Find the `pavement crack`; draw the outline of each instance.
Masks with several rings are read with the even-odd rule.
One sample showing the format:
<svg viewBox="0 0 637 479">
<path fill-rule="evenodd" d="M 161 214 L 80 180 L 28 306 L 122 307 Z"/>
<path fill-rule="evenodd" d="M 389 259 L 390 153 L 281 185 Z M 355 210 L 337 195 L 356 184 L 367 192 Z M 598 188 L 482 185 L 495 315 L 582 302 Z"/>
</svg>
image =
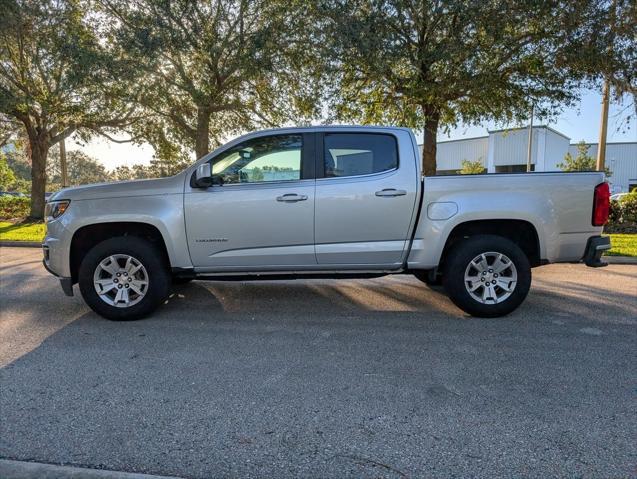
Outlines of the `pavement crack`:
<svg viewBox="0 0 637 479">
<path fill-rule="evenodd" d="M 374 466 L 380 467 L 387 470 L 397 474 L 401 477 L 408 478 L 409 476 L 404 472 L 389 465 L 380 462 L 373 459 L 358 455 L 336 454 L 335 457 L 341 457 L 353 460 L 353 461 L 370 464 Z"/>
</svg>

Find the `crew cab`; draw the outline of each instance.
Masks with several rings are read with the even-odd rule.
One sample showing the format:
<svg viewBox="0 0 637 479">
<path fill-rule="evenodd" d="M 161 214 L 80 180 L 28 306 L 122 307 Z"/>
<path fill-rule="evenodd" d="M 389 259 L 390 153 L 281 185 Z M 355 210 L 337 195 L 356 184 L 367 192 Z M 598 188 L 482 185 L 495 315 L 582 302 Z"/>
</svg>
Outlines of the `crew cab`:
<svg viewBox="0 0 637 479">
<path fill-rule="evenodd" d="M 101 316 L 115 320 L 140 318 L 153 312 L 170 293 L 172 283 L 195 279 L 216 280 L 274 279 L 296 277 L 375 277 L 392 274 L 412 274 L 428 284 L 441 282 L 453 303 L 473 316 L 494 317 L 510 313 L 523 302 L 531 285 L 531 269 L 548 263 L 584 261 L 590 267 L 604 266 L 600 254 L 611 246 L 608 238 L 600 236 L 609 211 L 609 188 L 602 172 L 464 175 L 423 177 L 419 150 L 413 133 L 407 128 L 327 126 L 260 131 L 242 136 L 203 157 L 181 173 L 168 178 L 82 186 L 57 192 L 46 205 L 47 234 L 43 244 L 45 268 L 60 279 L 63 291 L 70 296 L 76 283 L 86 303 Z"/>
</svg>

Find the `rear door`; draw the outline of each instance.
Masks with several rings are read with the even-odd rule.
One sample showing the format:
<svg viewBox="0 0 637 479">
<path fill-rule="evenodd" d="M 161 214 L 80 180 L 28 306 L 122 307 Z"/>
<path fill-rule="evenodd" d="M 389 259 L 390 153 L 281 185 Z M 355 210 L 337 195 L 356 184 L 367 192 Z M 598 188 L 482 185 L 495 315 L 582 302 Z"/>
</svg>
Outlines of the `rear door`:
<svg viewBox="0 0 637 479">
<path fill-rule="evenodd" d="M 342 268 L 348 265 L 358 269 L 363 265 L 371 267 L 395 267 L 402 263 L 413 217 L 417 194 L 418 182 L 414 154 L 414 146 L 408 133 L 399 131 L 400 135 L 383 132 L 338 131 L 317 134 L 317 170 L 315 210 L 315 246 L 318 265 L 335 264 Z"/>
</svg>

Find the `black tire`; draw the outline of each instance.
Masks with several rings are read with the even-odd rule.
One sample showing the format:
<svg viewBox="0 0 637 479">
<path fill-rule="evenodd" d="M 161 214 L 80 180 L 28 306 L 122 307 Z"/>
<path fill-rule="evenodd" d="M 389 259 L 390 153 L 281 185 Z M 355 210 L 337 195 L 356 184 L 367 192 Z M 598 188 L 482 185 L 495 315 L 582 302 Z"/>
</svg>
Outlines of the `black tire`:
<svg viewBox="0 0 637 479">
<path fill-rule="evenodd" d="M 498 317 L 506 315 L 515 310 L 525 299 L 530 288 L 531 280 L 531 268 L 527 256 L 516 244 L 506 238 L 494 235 L 476 235 L 460 242 L 454 246 L 447 256 L 443 284 L 448 295 L 455 305 L 472 316 L 481 317 Z M 517 281 L 510 295 L 499 303 L 486 304 L 473 297 L 465 284 L 465 272 L 472 260 L 482 254 L 487 252 L 501 253 L 510 259 L 517 272 Z M 495 290 L 504 295 L 506 291 L 494 285 Z M 505 278 L 504 274 L 511 274 L 511 270 L 504 270 L 500 279 Z M 480 291 L 484 292 L 484 287 L 479 287 L 477 295 Z"/>
<path fill-rule="evenodd" d="M 183 277 L 179 277 L 175 276 L 173 277 L 172 278 L 172 283 L 175 285 L 183 285 L 191 282 L 194 278 Z"/>
<path fill-rule="evenodd" d="M 148 315 L 164 302 L 170 291 L 171 277 L 161 251 L 149 241 L 133 236 L 122 236 L 105 240 L 95 246 L 86 254 L 80 266 L 78 278 L 79 288 L 84 299 L 91 309 L 104 318 L 118 321 L 139 319 Z M 129 307 L 117 307 L 109 304 L 100 298 L 95 288 L 93 278 L 98 265 L 109 256 L 118 254 L 130 255 L 140 262 L 144 267 L 148 276 L 148 285 L 144 296 L 139 302 Z"/>
</svg>

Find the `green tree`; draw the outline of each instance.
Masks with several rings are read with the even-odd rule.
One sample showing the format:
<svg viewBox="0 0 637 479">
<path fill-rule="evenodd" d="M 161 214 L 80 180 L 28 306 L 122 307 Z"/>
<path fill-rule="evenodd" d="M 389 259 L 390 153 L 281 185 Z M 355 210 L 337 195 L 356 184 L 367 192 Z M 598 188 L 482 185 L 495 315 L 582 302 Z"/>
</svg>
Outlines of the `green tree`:
<svg viewBox="0 0 637 479">
<path fill-rule="evenodd" d="M 140 164 L 134 164 L 132 167 L 133 179 L 147 179 L 155 177 L 148 166 Z"/>
<path fill-rule="evenodd" d="M 462 167 L 459 174 L 481 174 L 485 172 L 485 168 L 481 160 L 472 161 L 464 159 L 461 163 Z"/>
<path fill-rule="evenodd" d="M 627 114 L 626 120 L 628 124 L 637 117 L 637 50 L 635 28 L 637 24 L 637 3 L 633 0 L 614 0 L 609 6 L 607 36 L 606 41 L 610 55 L 602 55 L 602 70 L 607 77 L 614 92 L 616 103 L 623 103 L 625 98 L 629 98 L 628 103 L 632 100 L 632 113 Z M 630 104 L 625 106 L 624 112 L 629 110 Z M 610 61 L 606 59 L 610 56 Z"/>
<path fill-rule="evenodd" d="M 145 120 L 136 125 L 136 135 L 145 138 L 155 148 L 159 170 L 168 168 L 167 164 L 190 160 L 193 151 L 197 158 L 209 153 L 211 144 L 219 144 L 226 136 L 261 126 L 272 126 L 303 117 L 309 112 L 313 114 L 312 90 L 298 73 L 299 69 L 292 62 L 293 52 L 301 51 L 297 40 L 300 30 L 286 3 L 279 0 L 133 0 L 101 0 L 105 13 L 115 19 L 111 34 L 136 57 L 139 68 L 144 72 L 142 93 L 134 99 L 147 113 Z"/>
<path fill-rule="evenodd" d="M 30 181 L 31 175 L 31 165 L 23 146 L 19 143 L 6 147 L 5 154 L 8 165 L 11 169 L 18 180 Z"/>
<path fill-rule="evenodd" d="M 603 80 L 608 79 L 615 102 L 624 106 L 620 112 L 620 117 L 628 128 L 637 115 L 637 55 L 635 25 L 637 25 L 637 3 L 633 0 L 613 0 L 605 2 L 599 2 L 596 15 L 597 19 L 595 26 L 586 37 L 586 41 L 577 44 L 577 48 L 573 48 L 567 51 L 568 57 L 564 60 L 569 63 L 592 79 L 595 87 L 601 90 L 601 84 Z M 622 112 L 626 116 L 621 118 Z"/>
<path fill-rule="evenodd" d="M 145 179 L 165 176 L 167 175 L 161 175 L 156 166 L 139 164 L 135 164 L 131 167 L 124 165 L 118 166 L 111 174 L 111 179 L 118 181 L 126 180 Z"/>
<path fill-rule="evenodd" d="M 0 190 L 9 190 L 15 184 L 16 178 L 14 173 L 8 165 L 6 155 L 0 150 Z"/>
<path fill-rule="evenodd" d="M 116 181 L 123 181 L 130 180 L 134 179 L 133 172 L 131 168 L 125 165 L 120 165 L 113 170 L 111 174 L 111 178 Z"/>
<path fill-rule="evenodd" d="M 11 144 L 16 141 L 19 136 L 20 130 L 20 124 L 13 118 L 0 112 L 0 149 Z"/>
<path fill-rule="evenodd" d="M 111 176 L 104 166 L 95 159 L 78 150 L 67 151 L 67 170 L 68 180 L 70 185 L 79 185 L 109 181 Z M 47 179 L 49 183 L 58 187 L 62 184 L 61 177 L 61 172 L 59 150 L 56 149 L 51 152 L 49 161 L 47 167 Z"/>
<path fill-rule="evenodd" d="M 15 179 L 13 183 L 7 186 L 11 191 L 15 191 L 27 194 L 30 190 L 31 181 L 31 166 L 30 161 L 26 153 L 24 144 L 19 131 L 13 136 L 11 142 L 2 149 L 8 166 L 11 170 Z"/>
<path fill-rule="evenodd" d="M 74 133 L 86 136 L 95 133 L 108 134 L 112 129 L 128 125 L 133 117 L 131 108 L 117 100 L 123 97 L 122 89 L 131 90 L 131 69 L 128 60 L 101 39 L 97 16 L 86 14 L 87 3 L 82 0 L 4 0 L 0 22 L 0 113 L 20 123 L 27 136 L 27 149 L 31 162 L 31 218 L 43 217 L 47 159 L 50 147 Z"/>
<path fill-rule="evenodd" d="M 341 120 L 371 123 L 394 123 L 424 130 L 423 170 L 428 176 L 436 173 L 436 135 L 440 129 L 462 122 L 469 124 L 481 122 L 487 119 L 506 122 L 527 119 L 533 103 L 539 116 L 550 115 L 578 98 L 581 74 L 562 60 L 589 36 L 596 22 L 597 2 L 592 0 L 577 2 L 558 2 L 546 0 L 510 0 L 490 2 L 467 0 L 322 0 L 318 9 L 319 28 L 325 32 L 321 42 L 332 49 L 327 57 L 336 59 L 326 67 L 335 80 L 330 94 L 333 115 Z"/>
<path fill-rule="evenodd" d="M 577 154 L 574 158 L 569 151 L 567 152 L 563 162 L 557 164 L 557 167 L 566 172 L 589 171 L 596 171 L 596 158 L 589 155 L 590 145 L 587 145 L 584 141 L 580 141 L 577 145 Z M 608 177 L 612 176 L 612 173 L 609 168 L 605 168 L 605 172 Z"/>
<path fill-rule="evenodd" d="M 181 156 L 177 156 L 170 158 L 155 158 L 150 161 L 150 165 L 146 167 L 146 174 L 150 177 L 157 178 L 171 176 L 183 171 L 186 167 L 190 165 L 191 161 Z"/>
</svg>

